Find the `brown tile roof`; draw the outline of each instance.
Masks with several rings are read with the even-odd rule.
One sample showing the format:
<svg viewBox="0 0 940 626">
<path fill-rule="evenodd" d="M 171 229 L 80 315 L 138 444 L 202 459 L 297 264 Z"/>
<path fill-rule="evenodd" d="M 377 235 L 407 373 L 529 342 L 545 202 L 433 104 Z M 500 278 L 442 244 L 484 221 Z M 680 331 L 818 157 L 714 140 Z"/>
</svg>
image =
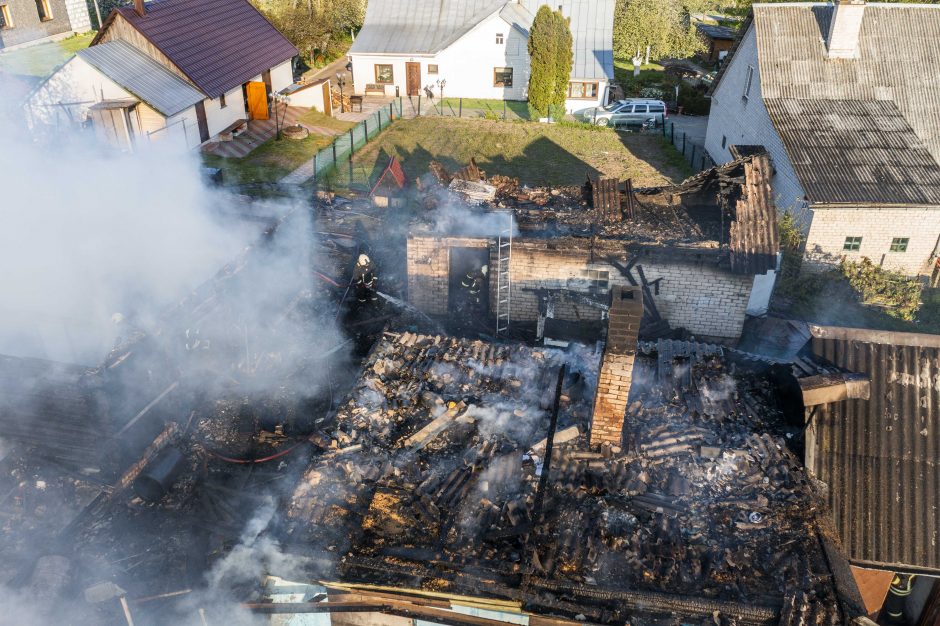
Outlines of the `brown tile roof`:
<svg viewBox="0 0 940 626">
<path fill-rule="evenodd" d="M 261 13 L 245 0 L 157 0 L 146 4 L 146 14 L 140 17 L 132 7 L 120 7 L 113 12 L 93 44 L 99 41 L 103 32 L 118 13 L 165 55 L 202 91 L 212 99 L 225 93 L 298 54 L 297 50 Z"/>
</svg>

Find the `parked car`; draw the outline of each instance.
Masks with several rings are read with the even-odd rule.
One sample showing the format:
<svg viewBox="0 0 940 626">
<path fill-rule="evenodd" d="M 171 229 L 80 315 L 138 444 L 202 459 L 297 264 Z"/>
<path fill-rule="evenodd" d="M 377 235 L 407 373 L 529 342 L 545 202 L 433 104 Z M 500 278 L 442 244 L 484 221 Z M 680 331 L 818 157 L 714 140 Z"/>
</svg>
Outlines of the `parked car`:
<svg viewBox="0 0 940 626">
<path fill-rule="evenodd" d="M 626 99 L 614 102 L 604 107 L 593 107 L 576 112 L 575 117 L 580 121 L 597 124 L 599 126 L 615 126 L 633 125 L 640 126 L 652 120 L 655 125 L 662 125 L 668 117 L 666 106 L 662 100 L 642 99 Z"/>
</svg>

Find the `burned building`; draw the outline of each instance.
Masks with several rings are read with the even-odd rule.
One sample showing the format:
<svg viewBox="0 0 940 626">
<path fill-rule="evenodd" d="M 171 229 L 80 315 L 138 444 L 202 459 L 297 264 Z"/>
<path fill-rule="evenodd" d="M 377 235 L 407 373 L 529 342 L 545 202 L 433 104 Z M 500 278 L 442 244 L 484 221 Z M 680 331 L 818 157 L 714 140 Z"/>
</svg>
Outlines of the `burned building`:
<svg viewBox="0 0 940 626">
<path fill-rule="evenodd" d="M 486 265 L 484 310 L 496 321 L 491 333 L 510 324 L 536 326 L 542 333 L 546 319 L 583 323 L 601 319 L 607 295 L 613 285 L 643 287 L 653 336 L 667 327 L 683 328 L 695 336 L 733 342 L 740 336 L 746 313 L 764 311 L 774 282 L 779 246 L 770 177 L 772 168 L 766 154 L 748 156 L 699 174 L 678 185 L 644 189 L 624 188 L 615 181 L 591 181 L 583 188 L 544 190 L 522 188 L 501 176 L 481 185 L 477 167 L 453 181 L 440 174 L 441 181 L 470 199 L 487 199 L 479 217 L 455 224 L 413 225 L 408 241 L 408 302 L 432 316 L 454 315 L 458 308 L 463 277 Z M 479 234 L 482 223 L 490 232 Z M 451 198 L 440 203 L 463 201 Z"/>
</svg>

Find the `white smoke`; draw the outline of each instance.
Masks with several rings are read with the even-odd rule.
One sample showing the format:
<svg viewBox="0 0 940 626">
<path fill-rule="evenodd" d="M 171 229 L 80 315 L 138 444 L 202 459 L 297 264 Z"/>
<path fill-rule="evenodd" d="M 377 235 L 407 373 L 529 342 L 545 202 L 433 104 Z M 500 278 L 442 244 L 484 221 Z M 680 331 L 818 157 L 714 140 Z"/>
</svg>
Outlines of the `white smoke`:
<svg viewBox="0 0 940 626">
<path fill-rule="evenodd" d="M 117 332 L 111 319 L 115 312 L 144 322 L 210 276 L 256 235 L 240 224 L 224 223 L 213 215 L 215 210 L 233 201 L 229 195 L 208 189 L 202 182 L 197 153 L 175 151 L 167 144 L 130 156 L 97 145 L 91 133 L 74 134 L 63 130 L 51 143 L 37 143 L 24 127 L 20 109 L 10 106 L 0 114 L 0 259 L 0 353 L 97 365 Z"/>
</svg>

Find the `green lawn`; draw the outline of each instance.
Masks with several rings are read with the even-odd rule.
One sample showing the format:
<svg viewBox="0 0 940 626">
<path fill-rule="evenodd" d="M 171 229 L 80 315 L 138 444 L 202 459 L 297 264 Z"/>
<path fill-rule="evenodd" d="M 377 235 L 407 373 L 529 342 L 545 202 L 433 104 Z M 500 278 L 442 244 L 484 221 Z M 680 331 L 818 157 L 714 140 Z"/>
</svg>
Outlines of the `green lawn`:
<svg viewBox="0 0 940 626">
<path fill-rule="evenodd" d="M 502 119 L 505 111 L 507 119 L 521 119 L 526 120 L 530 119 L 528 103 L 523 101 L 508 101 L 492 99 L 466 98 L 444 98 L 435 100 L 432 107 L 443 110 L 443 114 L 447 116 L 457 116 L 460 112 L 462 99 L 463 114 L 468 117 L 486 117 Z"/>
<path fill-rule="evenodd" d="M 543 124 L 440 117 L 429 117 L 397 122 L 353 158 L 355 167 L 374 174 L 386 166 L 390 156 L 398 156 L 409 179 L 426 174 L 430 161 L 437 160 L 450 169 L 462 168 L 473 156 L 488 175 L 500 174 L 518 178 L 522 183 L 537 186 L 582 184 L 586 175 L 632 178 L 637 186 L 664 184 L 681 180 L 690 173 L 681 156 L 657 135 L 638 135 L 574 124 Z"/>
<path fill-rule="evenodd" d="M 51 74 L 56 68 L 69 59 L 79 50 L 85 48 L 95 36 L 94 32 L 76 35 L 57 42 L 48 42 L 0 54 L 0 70 L 16 75 L 34 76 L 40 78 L 44 78 Z"/>
<path fill-rule="evenodd" d="M 222 169 L 225 185 L 233 185 L 257 183 L 275 183 L 307 161 L 312 160 L 315 153 L 332 142 L 333 136 L 311 133 L 308 137 L 302 140 L 283 139 L 279 141 L 273 139 L 260 146 L 243 158 L 225 158 L 203 153 L 203 161 L 208 166 Z M 343 133 L 355 124 L 332 118 L 312 109 L 299 118 L 300 122 L 306 125 L 331 129 Z"/>
</svg>

